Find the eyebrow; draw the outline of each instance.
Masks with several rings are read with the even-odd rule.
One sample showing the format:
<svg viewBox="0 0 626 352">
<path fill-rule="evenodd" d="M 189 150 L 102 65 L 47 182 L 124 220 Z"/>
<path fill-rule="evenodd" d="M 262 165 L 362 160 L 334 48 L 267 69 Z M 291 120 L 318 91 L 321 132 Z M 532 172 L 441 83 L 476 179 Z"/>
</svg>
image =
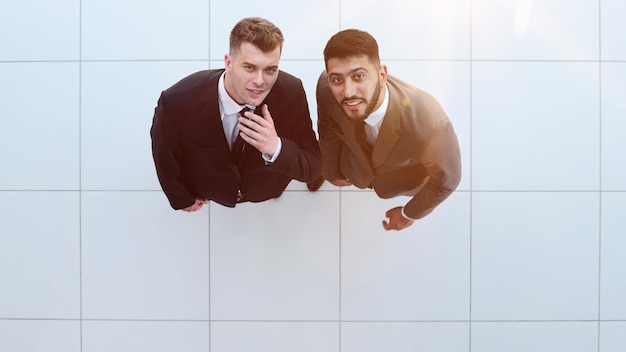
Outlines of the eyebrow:
<svg viewBox="0 0 626 352">
<path fill-rule="evenodd" d="M 259 66 L 250 62 L 243 62 L 242 65 L 245 66 L 251 66 L 255 68 L 258 68 Z M 271 69 L 275 69 L 277 70 L 279 66 L 277 65 L 270 65 L 272 66 L 268 66 L 264 68 L 262 69 L 264 70 Z"/>
<path fill-rule="evenodd" d="M 346 74 L 349 75 L 350 75 L 360 70 L 365 70 L 363 71 L 370 72 L 364 67 L 358 67 L 356 68 L 351 70 Z M 327 75 L 329 76 L 333 76 L 337 75 L 340 76 L 344 76 L 343 74 L 334 72 L 331 72 Z"/>
</svg>

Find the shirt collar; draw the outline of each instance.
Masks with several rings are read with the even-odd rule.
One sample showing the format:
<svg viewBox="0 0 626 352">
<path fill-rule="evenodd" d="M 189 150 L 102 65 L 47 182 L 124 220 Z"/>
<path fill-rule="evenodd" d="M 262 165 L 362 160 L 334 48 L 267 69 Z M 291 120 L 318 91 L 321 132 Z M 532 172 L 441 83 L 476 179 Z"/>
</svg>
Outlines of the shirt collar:
<svg viewBox="0 0 626 352">
<path fill-rule="evenodd" d="M 379 108 L 374 111 L 364 120 L 366 124 L 370 125 L 371 126 L 375 126 L 379 124 L 381 122 L 385 115 L 388 107 L 389 99 L 389 92 L 387 87 L 385 84 L 385 96 L 383 102 Z"/>
<path fill-rule="evenodd" d="M 234 101 L 226 91 L 224 82 L 225 76 L 225 71 L 220 77 L 218 84 L 218 94 L 219 106 L 222 117 L 239 113 L 244 106 L 246 106 L 254 111 L 256 107 L 247 104 L 243 106 Z"/>
</svg>

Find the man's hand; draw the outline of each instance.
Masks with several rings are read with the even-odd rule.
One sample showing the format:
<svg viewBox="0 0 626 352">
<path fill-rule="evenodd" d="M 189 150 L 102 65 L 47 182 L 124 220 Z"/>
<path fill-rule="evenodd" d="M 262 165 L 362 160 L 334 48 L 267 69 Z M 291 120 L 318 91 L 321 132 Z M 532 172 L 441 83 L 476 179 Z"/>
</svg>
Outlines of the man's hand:
<svg viewBox="0 0 626 352">
<path fill-rule="evenodd" d="M 182 209 L 183 211 L 188 212 L 194 212 L 202 208 L 204 204 L 208 204 L 209 202 L 208 200 L 204 199 L 205 200 L 197 199 L 196 199 L 193 205 L 190 206 Z"/>
<path fill-rule="evenodd" d="M 352 184 L 349 180 L 340 178 L 341 179 L 337 179 L 330 181 L 329 182 L 336 186 L 340 187 L 347 186 L 351 186 Z"/>
<path fill-rule="evenodd" d="M 279 139 L 271 116 L 268 108 L 265 103 L 262 108 L 262 112 L 263 116 L 256 115 L 251 110 L 244 113 L 245 117 L 239 117 L 239 122 L 238 126 L 242 139 L 265 155 L 272 157 L 276 152 L 278 147 Z"/>
<path fill-rule="evenodd" d="M 402 207 L 396 207 L 391 209 L 386 212 L 386 216 L 389 220 L 388 222 L 384 220 L 382 221 L 383 227 L 387 230 L 401 230 L 410 226 L 414 223 L 414 220 L 410 220 L 406 218 L 402 215 Z"/>
</svg>

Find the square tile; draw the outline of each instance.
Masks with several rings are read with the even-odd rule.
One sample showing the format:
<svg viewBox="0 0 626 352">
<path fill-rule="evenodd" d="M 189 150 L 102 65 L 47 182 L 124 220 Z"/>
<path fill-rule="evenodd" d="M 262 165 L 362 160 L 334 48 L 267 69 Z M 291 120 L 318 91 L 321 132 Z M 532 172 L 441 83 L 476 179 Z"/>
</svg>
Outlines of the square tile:
<svg viewBox="0 0 626 352">
<path fill-rule="evenodd" d="M 509 1 L 505 0 L 472 0 L 472 59 L 477 60 L 597 60 L 599 53 L 599 2 L 595 0 L 582 0 L 575 3 L 565 0 L 540 1 L 524 0 Z"/>
<path fill-rule="evenodd" d="M 210 15 L 210 59 L 215 60 L 221 60 L 228 51 L 230 32 L 237 22 L 246 17 L 262 17 L 274 23 L 282 32 L 284 39 L 281 60 L 317 60 L 323 58 L 323 49 L 328 39 L 340 29 L 339 7 L 339 0 L 318 0 L 314 2 L 291 2 L 280 0 L 268 0 L 261 2 L 253 2 L 245 0 L 236 0 L 225 2 L 212 0 Z"/>
<path fill-rule="evenodd" d="M 81 0 L 81 51 L 83 60 L 199 60 L 208 58 L 209 32 L 209 3 L 205 0 L 181 0 L 174 2 L 163 0 L 158 0 L 148 3 L 137 0 L 130 1 L 118 0 L 103 2 L 95 0 Z"/>
<path fill-rule="evenodd" d="M 380 1 L 372 0 L 341 0 L 341 21 L 342 29 L 355 28 L 367 31 L 377 40 L 379 48 L 381 59 L 426 59 L 467 60 L 470 56 L 470 0 L 451 0 L 435 1 L 420 0 L 407 2 L 403 0 L 386 0 L 382 8 Z"/>
<path fill-rule="evenodd" d="M 579 352 L 598 351 L 598 322 L 527 322 L 493 323 L 472 323 L 472 335 L 471 352 L 524 352 L 528 351 L 539 352 L 551 352 L 558 351 Z"/>
<path fill-rule="evenodd" d="M 474 193 L 472 200 L 472 320 L 594 320 L 598 318 L 599 242 L 599 202 L 597 193 L 577 193 L 558 192 L 554 193 Z"/>
<path fill-rule="evenodd" d="M 599 351 L 604 352 L 621 352 L 626 350 L 626 322 L 623 321 L 619 322 L 600 322 L 600 338 Z"/>
<path fill-rule="evenodd" d="M 307 322 L 211 322 L 211 352 L 292 352 L 296 351 L 301 352 L 339 352 L 339 323 Z"/>
<path fill-rule="evenodd" d="M 280 198 L 259 203 L 242 203 L 233 208 L 227 208 L 215 203 L 210 203 L 211 259 L 211 320 L 295 320 L 300 321 L 323 320 L 336 320 L 339 316 L 339 200 L 337 192 L 285 192 Z"/>
<path fill-rule="evenodd" d="M 453 124 L 460 146 L 463 172 L 461 181 L 457 189 L 462 190 L 469 190 L 470 186 L 471 124 L 470 118 L 471 114 L 470 82 L 471 66 L 469 62 L 417 61 L 405 61 L 398 61 L 382 62 L 387 64 L 389 75 L 395 76 L 433 95 L 439 102 Z"/>
<path fill-rule="evenodd" d="M 472 182 L 474 190 L 599 190 L 600 121 L 599 84 L 598 67 L 597 63 L 577 63 L 573 62 L 549 63 L 508 62 L 492 63 L 473 63 L 472 84 Z"/>
<path fill-rule="evenodd" d="M 601 12 L 600 16 L 601 20 L 601 60 L 626 60 L 626 48 L 623 43 L 626 42 L 626 23 L 623 19 L 622 14 L 626 13 L 626 3 L 621 0 L 602 0 L 600 8 Z"/>
<path fill-rule="evenodd" d="M 355 321 L 420 321 L 465 320 L 469 318 L 470 266 L 469 228 L 470 200 L 468 193 L 454 193 L 426 217 L 417 221 L 410 227 L 398 232 L 386 232 L 381 223 L 387 210 L 405 204 L 409 198 L 401 197 L 386 200 L 380 199 L 372 192 L 342 192 L 341 199 L 341 284 L 341 302 L 342 320 Z"/>
<path fill-rule="evenodd" d="M 189 74 L 207 68 L 207 62 L 90 62 L 82 64 L 82 96 L 81 151 L 82 188 L 88 190 L 152 190 L 161 189 L 157 178 L 151 151 L 150 130 L 155 109 L 161 92 Z"/>
<path fill-rule="evenodd" d="M 2 300 L 0 300 L 0 318 L 49 319 L 78 319 L 80 315 L 80 245 L 79 222 L 79 196 L 77 192 L 0 192 L 0 209 L 2 216 L 0 223 L 0 279 L 2 285 Z"/>
<path fill-rule="evenodd" d="M 208 218 L 206 210 L 193 213 L 172 210 L 160 192 L 82 192 L 82 288 L 83 318 L 87 319 L 186 320 L 207 320 L 209 312 L 209 267 Z"/>
<path fill-rule="evenodd" d="M 469 323 L 409 323 L 397 322 L 385 323 L 364 322 L 360 323 L 342 323 L 341 332 L 341 352 L 385 352 L 389 351 L 400 352 L 413 352 L 417 351 L 440 352 L 467 352 L 469 344 Z"/>
<path fill-rule="evenodd" d="M 33 61 L 56 60 L 79 60 L 80 0 L 58 0 L 53 2 L 45 0 L 23 0 L 19 1 L 4 2 L 0 14 L 0 48 L 0 61 Z M 38 79 L 41 84 L 46 79 Z"/>
<path fill-rule="evenodd" d="M 0 65 L 0 76 L 4 83 L 0 87 L 0 94 L 3 98 L 3 112 L 0 121 L 0 158 L 4 172 L 0 172 L 0 189 L 19 190 L 78 190 L 79 170 L 79 63 L 58 62 L 60 63 L 4 63 Z"/>
<path fill-rule="evenodd" d="M 624 298 L 626 295 L 626 279 L 624 275 L 624 269 L 626 266 L 626 238 L 624 238 L 624 229 L 626 229 L 626 219 L 624 216 L 624 211 L 626 204 L 626 194 L 622 192 L 616 193 L 606 192 L 602 194 L 601 223 L 602 228 L 601 239 L 601 286 L 600 317 L 604 320 L 626 320 L 626 302 Z"/>
<path fill-rule="evenodd" d="M 209 322 L 179 321 L 84 321 L 82 329 L 83 352 L 136 352 L 140 351 L 161 352 L 177 351 L 194 352 L 202 352 L 209 351 Z"/>
<path fill-rule="evenodd" d="M 626 150 L 626 118 L 626 102 L 624 99 L 624 93 L 626 90 L 626 63 L 623 62 L 619 63 L 602 63 L 602 130 L 602 190 L 626 190 L 626 159 L 624 156 L 624 150 Z"/>
<path fill-rule="evenodd" d="M 2 338 L 0 338 L 0 350 L 4 351 L 19 352 L 81 352 L 81 334 L 79 321 L 29 320 L 0 320 L 0 331 L 2 331 Z"/>
</svg>

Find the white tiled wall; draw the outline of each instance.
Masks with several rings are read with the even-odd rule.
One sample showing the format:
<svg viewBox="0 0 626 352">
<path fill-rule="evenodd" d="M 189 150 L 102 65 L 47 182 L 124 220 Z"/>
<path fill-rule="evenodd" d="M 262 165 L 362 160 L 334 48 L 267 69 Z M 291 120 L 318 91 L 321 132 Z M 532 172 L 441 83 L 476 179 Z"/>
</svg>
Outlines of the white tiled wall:
<svg viewBox="0 0 626 352">
<path fill-rule="evenodd" d="M 621 0 L 321 0 L 317 1 L 119 0 L 9 0 L 0 9 L 0 317 L 0 351 L 22 352 L 187 351 L 236 352 L 503 352 L 622 352 L 626 347 L 626 95 L 626 3 Z M 279 25 L 286 37 L 281 68 L 302 78 L 315 122 L 315 82 L 323 67 L 322 50 L 329 37 L 343 28 L 364 28 L 376 37 L 389 72 L 430 92 L 440 101 L 454 123 L 462 150 L 463 178 L 457 191 L 429 216 L 403 232 L 385 232 L 381 225 L 385 211 L 407 199 L 380 200 L 372 192 L 326 185 L 311 194 L 302 183 L 292 182 L 282 197 L 262 204 L 243 204 L 232 209 L 213 204 L 194 214 L 172 211 L 158 185 L 151 158 L 149 129 L 158 94 L 188 73 L 222 66 L 231 26 L 245 16 L 262 16 Z"/>
</svg>

